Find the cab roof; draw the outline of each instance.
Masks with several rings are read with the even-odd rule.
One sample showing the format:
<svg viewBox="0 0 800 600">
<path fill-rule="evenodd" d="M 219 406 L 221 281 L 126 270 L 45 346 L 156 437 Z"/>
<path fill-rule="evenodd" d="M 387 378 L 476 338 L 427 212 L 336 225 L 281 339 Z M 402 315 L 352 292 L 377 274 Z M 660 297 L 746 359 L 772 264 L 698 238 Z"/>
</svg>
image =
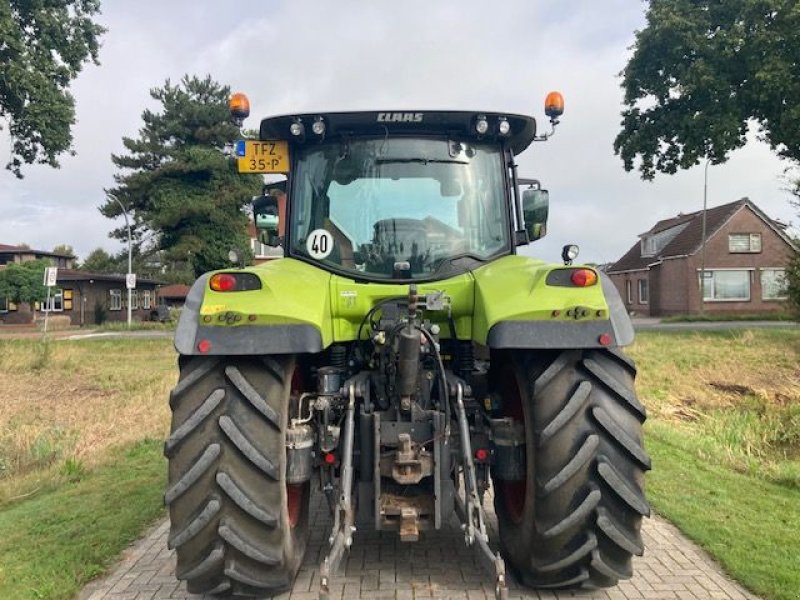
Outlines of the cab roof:
<svg viewBox="0 0 800 600">
<path fill-rule="evenodd" d="M 448 135 L 470 138 L 480 141 L 506 141 L 514 154 L 520 154 L 531 144 L 536 134 L 536 123 L 533 117 L 506 113 L 479 111 L 394 110 L 390 111 L 371 111 L 298 114 L 269 117 L 261 120 L 259 139 L 266 140 L 282 139 L 294 144 L 311 143 L 333 138 L 351 136 L 365 136 L 395 134 L 404 135 Z M 488 123 L 488 132 L 478 135 L 475 125 L 482 116 Z M 498 124 L 505 119 L 510 125 L 509 134 L 503 135 L 499 134 Z M 324 122 L 324 134 L 315 134 L 311 128 L 316 120 Z M 294 135 L 289 131 L 293 123 L 302 123 L 302 134 Z"/>
</svg>

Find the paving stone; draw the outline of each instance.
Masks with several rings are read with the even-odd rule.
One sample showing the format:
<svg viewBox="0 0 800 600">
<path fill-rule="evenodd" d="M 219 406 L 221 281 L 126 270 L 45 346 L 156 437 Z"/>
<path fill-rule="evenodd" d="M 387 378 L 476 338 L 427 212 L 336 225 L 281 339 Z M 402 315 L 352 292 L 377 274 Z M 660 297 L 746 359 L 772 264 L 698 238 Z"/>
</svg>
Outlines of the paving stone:
<svg viewBox="0 0 800 600">
<path fill-rule="evenodd" d="M 463 535 L 453 520 L 442 531 L 423 533 L 421 541 L 410 545 L 400 542 L 392 532 L 356 531 L 352 550 L 343 562 L 341 574 L 332 578 L 329 596 L 333 599 L 356 599 L 361 598 L 407 600 L 452 598 L 460 600 L 491 599 L 495 596 L 490 578 L 481 568 L 474 551 L 464 546 Z M 643 537 L 646 549 L 644 557 L 634 557 L 634 577 L 611 589 L 586 592 L 567 592 L 537 591 L 521 587 L 513 578 L 509 582 L 509 599 L 542 600 L 560 600 L 568 598 L 587 600 L 759 600 L 728 578 L 711 559 L 670 524 L 656 516 L 643 522 Z M 202 596 L 188 594 L 184 583 L 174 579 L 175 555 L 165 547 L 170 524 L 165 521 L 148 531 L 146 536 L 123 553 L 122 560 L 106 578 L 90 583 L 76 600 L 208 600 Z M 327 550 L 327 538 L 332 523 L 322 498 L 315 496 L 312 507 L 311 540 L 293 589 L 273 600 L 305 600 L 317 597 L 318 568 Z M 496 549 L 497 532 L 492 499 L 487 496 L 487 526 L 492 544 Z"/>
</svg>

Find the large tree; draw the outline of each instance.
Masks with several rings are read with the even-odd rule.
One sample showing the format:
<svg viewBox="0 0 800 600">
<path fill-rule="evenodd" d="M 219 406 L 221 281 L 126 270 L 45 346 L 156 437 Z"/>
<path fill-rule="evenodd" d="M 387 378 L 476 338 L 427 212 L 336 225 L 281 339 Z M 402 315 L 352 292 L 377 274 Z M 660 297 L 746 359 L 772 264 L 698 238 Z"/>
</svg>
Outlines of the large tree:
<svg viewBox="0 0 800 600">
<path fill-rule="evenodd" d="M 58 167 L 57 156 L 70 150 L 72 145 L 71 128 L 75 121 L 75 103 L 68 87 L 87 61 L 97 62 L 100 37 L 105 30 L 91 19 L 99 12 L 99 0 L 0 0 L 0 116 L 7 121 L 11 144 L 10 156 L 6 167 L 21 178 L 23 165 L 36 162 Z"/>
<path fill-rule="evenodd" d="M 800 4 L 794 0 L 650 0 L 647 15 L 647 26 L 636 34 L 632 57 L 623 72 L 624 105 L 622 128 L 614 143 L 615 152 L 621 156 L 626 170 L 638 168 L 643 178 L 652 179 L 656 172 L 671 173 L 690 167 L 708 157 L 714 164 L 724 162 L 731 151 L 745 145 L 749 123 L 755 123 L 762 138 L 781 156 L 796 162 L 800 159 Z"/>
<path fill-rule="evenodd" d="M 761 139 L 795 168 L 800 161 L 800 4 L 795 0 L 649 0 L 647 26 L 636 34 L 632 57 L 623 71 L 624 107 L 620 132 L 614 141 L 614 148 L 628 171 L 638 168 L 642 177 L 649 180 L 658 172 L 671 174 L 693 166 L 705 158 L 716 164 L 724 162 L 732 151 L 745 145 L 750 124 L 755 124 Z M 800 311 L 800 257 L 794 256 L 786 267 L 790 298 Z M 795 196 L 800 199 L 800 181 L 794 189 Z"/>
<path fill-rule="evenodd" d="M 210 269 L 228 266 L 228 251 L 234 247 L 242 254 L 250 251 L 246 232 L 247 218 L 242 208 L 262 189 L 261 176 L 238 174 L 234 161 L 225 153 L 225 148 L 240 135 L 238 128 L 231 122 L 227 104 L 231 89 L 210 79 L 185 76 L 177 86 L 168 80 L 163 87 L 150 90 L 152 98 L 161 104 L 159 112 L 145 110 L 142 115 L 144 124 L 137 138 L 122 138 L 128 154 L 112 156 L 112 161 L 121 170 L 115 177 L 118 186 L 107 192 L 122 204 L 132 218 L 131 224 L 137 246 L 143 253 L 163 249 L 166 261 L 190 261 L 196 276 Z M 110 198 L 100 209 L 105 216 L 115 218 L 122 214 L 121 207 Z M 121 240 L 127 235 L 124 229 L 117 229 L 111 234 Z"/>
</svg>

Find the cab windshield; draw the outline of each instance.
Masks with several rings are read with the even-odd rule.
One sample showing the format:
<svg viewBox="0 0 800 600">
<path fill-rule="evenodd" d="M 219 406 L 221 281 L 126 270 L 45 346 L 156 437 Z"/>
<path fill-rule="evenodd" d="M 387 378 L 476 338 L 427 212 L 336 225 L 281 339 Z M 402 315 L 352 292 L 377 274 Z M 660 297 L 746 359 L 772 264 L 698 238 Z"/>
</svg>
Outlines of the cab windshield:
<svg viewBox="0 0 800 600">
<path fill-rule="evenodd" d="M 293 195 L 291 215 L 291 252 L 320 263 L 369 278 L 431 279 L 452 270 L 453 259 L 468 258 L 466 265 L 508 252 L 510 246 L 508 218 L 504 192 L 503 159 L 500 147 L 445 139 L 381 138 L 356 140 L 324 144 L 307 149 L 298 159 L 293 175 Z"/>
</svg>

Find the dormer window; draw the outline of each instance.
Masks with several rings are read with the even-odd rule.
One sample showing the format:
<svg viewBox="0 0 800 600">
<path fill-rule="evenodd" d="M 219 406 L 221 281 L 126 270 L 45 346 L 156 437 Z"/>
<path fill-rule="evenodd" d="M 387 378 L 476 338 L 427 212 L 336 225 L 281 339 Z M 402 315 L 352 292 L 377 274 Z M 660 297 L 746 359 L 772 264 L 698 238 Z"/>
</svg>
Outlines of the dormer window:
<svg viewBox="0 0 800 600">
<path fill-rule="evenodd" d="M 655 236 L 647 236 L 642 239 L 641 244 L 641 253 L 642 257 L 651 257 L 656 255 L 657 249 L 657 241 Z"/>
</svg>

